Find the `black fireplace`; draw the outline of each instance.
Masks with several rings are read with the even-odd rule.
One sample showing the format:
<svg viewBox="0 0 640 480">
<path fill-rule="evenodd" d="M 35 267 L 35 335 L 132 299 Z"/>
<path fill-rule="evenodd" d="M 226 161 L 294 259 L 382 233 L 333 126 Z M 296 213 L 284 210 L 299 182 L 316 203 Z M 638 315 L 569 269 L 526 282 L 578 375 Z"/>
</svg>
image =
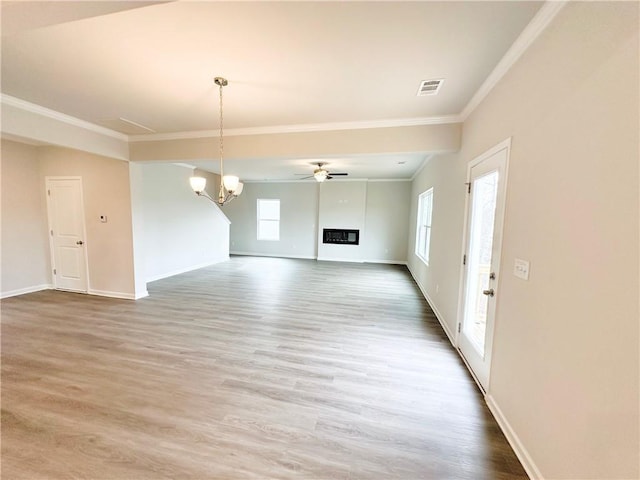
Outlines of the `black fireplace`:
<svg viewBox="0 0 640 480">
<path fill-rule="evenodd" d="M 323 244 L 359 245 L 359 230 L 349 229 L 323 229 Z"/>
</svg>

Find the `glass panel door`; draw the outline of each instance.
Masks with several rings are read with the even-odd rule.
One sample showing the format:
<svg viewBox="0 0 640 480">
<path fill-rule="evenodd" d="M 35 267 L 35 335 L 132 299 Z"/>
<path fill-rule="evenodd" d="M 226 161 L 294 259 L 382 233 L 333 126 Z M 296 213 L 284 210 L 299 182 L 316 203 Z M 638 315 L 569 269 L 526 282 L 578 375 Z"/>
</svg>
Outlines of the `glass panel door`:
<svg viewBox="0 0 640 480">
<path fill-rule="evenodd" d="M 506 177 L 509 147 L 509 141 L 505 141 L 470 163 L 469 178 L 470 189 L 467 207 L 466 248 L 466 257 L 463 288 L 463 298 L 461 302 L 460 333 L 458 337 L 458 347 L 482 388 L 487 390 L 490 371 L 494 321 L 496 312 L 496 303 L 499 292 L 500 253 L 502 234 L 502 224 L 506 188 Z"/>
<path fill-rule="evenodd" d="M 490 275 L 496 204 L 497 190 L 499 178 L 499 172 L 495 170 L 475 179 L 472 184 L 473 197 L 469 230 L 469 252 L 467 258 L 467 276 L 465 314 L 464 324 L 465 331 L 477 353 L 484 358 L 485 352 L 486 322 L 489 296 L 482 293 L 490 289 Z"/>
</svg>

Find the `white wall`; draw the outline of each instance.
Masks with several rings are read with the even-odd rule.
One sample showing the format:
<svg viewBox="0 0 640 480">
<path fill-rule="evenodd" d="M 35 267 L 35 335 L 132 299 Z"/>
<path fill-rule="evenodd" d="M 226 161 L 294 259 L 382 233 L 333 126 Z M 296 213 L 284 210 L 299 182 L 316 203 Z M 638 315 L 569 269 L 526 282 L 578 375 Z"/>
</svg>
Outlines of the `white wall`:
<svg viewBox="0 0 640 480">
<path fill-rule="evenodd" d="M 147 281 L 205 266 L 228 258 L 229 223 L 217 206 L 193 194 L 188 181 L 192 170 L 168 164 L 130 165 L 126 162 L 61 147 L 37 147 L 2 139 L 2 280 L 0 295 L 4 297 L 52 287 L 44 178 L 48 176 L 81 176 L 83 184 L 89 275 L 89 293 L 133 299 L 145 296 Z M 99 215 L 107 215 L 108 223 L 100 223 Z M 211 174 L 209 183 L 214 184 L 216 179 Z"/>
<path fill-rule="evenodd" d="M 144 179 L 144 166 L 131 162 L 129 166 L 131 201 L 132 230 L 133 244 L 134 291 L 136 299 L 148 296 L 147 286 L 146 263 L 144 228 L 144 217 L 145 203 L 143 183 Z"/>
<path fill-rule="evenodd" d="M 532 477 L 552 479 L 640 479 L 639 308 L 639 234 L 639 93 L 638 2 L 633 2 L 569 3 L 464 124 L 461 153 L 432 160 L 415 180 L 411 200 L 431 185 L 435 187 L 432 257 L 452 267 L 420 265 L 413 257 L 413 235 L 409 243 L 411 270 L 433 302 L 449 330 L 456 325 L 457 289 L 464 199 L 456 188 L 465 181 L 466 163 L 501 141 L 512 136 L 512 143 L 492 365 L 487 399 Z M 525 282 L 511 275 L 515 257 L 531 261 L 530 280 Z"/>
<path fill-rule="evenodd" d="M 138 254 L 144 255 L 144 276 L 147 282 L 217 263 L 228 259 L 229 251 L 229 222 L 218 206 L 205 198 L 196 196 L 190 188 L 189 178 L 194 173 L 191 169 L 170 164 L 156 163 L 135 166 L 141 170 L 134 180 L 132 188 L 135 192 L 134 197 L 139 202 L 134 209 L 143 221 L 142 232 L 138 240 L 143 247 Z"/>
<path fill-rule="evenodd" d="M 337 259 L 348 261 L 359 261 L 402 263 L 406 262 L 409 203 L 411 183 L 402 181 L 365 181 L 351 182 L 329 181 L 321 184 L 314 182 L 285 182 L 247 183 L 241 196 L 223 208 L 231 221 L 231 253 L 302 258 Z M 257 241 L 257 212 L 256 207 L 258 198 L 267 199 L 281 199 L 281 222 L 280 241 Z M 322 228 L 356 228 L 361 230 L 359 246 L 322 245 Z"/>
<path fill-rule="evenodd" d="M 457 322 L 457 307 L 459 288 L 459 279 L 462 262 L 461 256 L 466 188 L 466 163 L 454 155 L 440 155 L 432 158 L 425 164 L 412 183 L 410 219 L 408 233 L 409 240 L 408 265 L 413 275 L 443 326 L 450 339 L 454 341 Z M 432 229 L 429 262 L 428 266 L 415 255 L 415 244 L 418 195 L 433 187 Z"/>
<path fill-rule="evenodd" d="M 320 184 L 320 193 L 318 227 L 318 260 L 347 261 L 363 261 L 363 246 L 370 240 L 364 236 L 364 231 L 367 203 L 367 181 L 354 181 L 338 182 L 326 181 Z M 323 229 L 355 229 L 360 231 L 359 245 L 324 244 L 322 239 Z"/>
<path fill-rule="evenodd" d="M 45 207 L 44 186 L 41 180 L 36 147 L 2 139 L 1 152 L 1 278 L 0 297 L 5 297 L 50 288 L 52 283 L 49 256 L 49 242 L 47 234 L 47 220 Z"/>
<path fill-rule="evenodd" d="M 409 229 L 409 220 L 411 183 L 404 181 L 368 181 L 367 188 L 365 218 L 365 225 L 362 237 L 362 256 L 364 261 L 375 262 L 404 263 L 407 259 L 407 236 Z"/>
<path fill-rule="evenodd" d="M 276 256 L 298 258 L 315 258 L 317 254 L 316 244 L 318 208 L 318 183 L 300 182 L 272 183 L 246 183 L 242 195 L 223 208 L 231 221 L 231 253 Z M 280 199 L 280 241 L 257 241 L 257 199 Z"/>
<path fill-rule="evenodd" d="M 89 293 L 126 298 L 136 298 L 133 263 L 133 243 L 129 170 L 127 162 L 69 149 L 57 147 L 38 147 L 38 156 L 40 164 L 41 188 L 44 192 L 44 176 L 82 176 L 85 221 L 87 236 L 86 240 L 87 258 L 89 270 Z M 100 215 L 107 215 L 108 223 L 100 223 Z"/>
</svg>

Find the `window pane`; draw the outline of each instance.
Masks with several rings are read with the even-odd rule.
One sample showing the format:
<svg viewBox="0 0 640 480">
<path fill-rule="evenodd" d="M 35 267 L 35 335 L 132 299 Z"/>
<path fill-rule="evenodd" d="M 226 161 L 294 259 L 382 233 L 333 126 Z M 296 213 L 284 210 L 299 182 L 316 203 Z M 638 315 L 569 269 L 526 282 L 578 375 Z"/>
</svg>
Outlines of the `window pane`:
<svg viewBox="0 0 640 480">
<path fill-rule="evenodd" d="M 279 240 L 279 221 L 267 220 L 260 220 L 258 223 L 258 240 Z"/>
<path fill-rule="evenodd" d="M 425 231 L 423 227 L 422 226 L 418 226 L 418 232 L 416 246 L 416 254 L 420 256 L 424 255 L 423 254 L 423 246 L 425 242 L 425 238 L 424 235 Z"/>
<path fill-rule="evenodd" d="M 431 225 L 433 197 L 433 187 L 419 196 L 418 201 L 418 214 L 416 230 L 416 242 L 415 251 L 416 255 L 428 264 L 429 256 Z"/>
<path fill-rule="evenodd" d="M 494 171 L 473 180 L 473 192 L 469 230 L 469 248 L 465 316 L 464 326 L 465 330 L 478 354 L 484 357 L 485 352 L 486 318 L 488 307 L 488 297 L 481 292 L 489 287 L 489 276 L 491 268 L 493 238 L 499 171 Z"/>
<path fill-rule="evenodd" d="M 279 240 L 280 201 L 277 199 L 257 199 L 257 240 Z"/>
<path fill-rule="evenodd" d="M 429 227 L 431 226 L 432 210 L 432 204 L 433 194 L 432 190 L 430 190 L 425 197 L 425 225 Z"/>
<path fill-rule="evenodd" d="M 428 262 L 429 258 L 430 240 L 430 235 L 431 229 L 432 228 L 428 227 L 424 230 L 426 230 L 425 237 L 425 244 L 423 254 L 424 259 Z"/>
<path fill-rule="evenodd" d="M 279 220 L 280 216 L 280 200 L 258 200 L 258 215 L 260 220 Z"/>
</svg>

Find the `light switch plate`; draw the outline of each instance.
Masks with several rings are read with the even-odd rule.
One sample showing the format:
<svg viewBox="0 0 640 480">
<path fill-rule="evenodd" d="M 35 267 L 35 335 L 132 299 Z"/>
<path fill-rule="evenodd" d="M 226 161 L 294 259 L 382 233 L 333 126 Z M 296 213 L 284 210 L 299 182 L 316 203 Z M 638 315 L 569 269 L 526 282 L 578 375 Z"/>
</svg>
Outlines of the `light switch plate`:
<svg viewBox="0 0 640 480">
<path fill-rule="evenodd" d="M 515 276 L 524 280 L 529 280 L 529 270 L 530 266 L 529 261 L 524 260 L 516 258 L 514 264 L 514 274 Z"/>
</svg>

